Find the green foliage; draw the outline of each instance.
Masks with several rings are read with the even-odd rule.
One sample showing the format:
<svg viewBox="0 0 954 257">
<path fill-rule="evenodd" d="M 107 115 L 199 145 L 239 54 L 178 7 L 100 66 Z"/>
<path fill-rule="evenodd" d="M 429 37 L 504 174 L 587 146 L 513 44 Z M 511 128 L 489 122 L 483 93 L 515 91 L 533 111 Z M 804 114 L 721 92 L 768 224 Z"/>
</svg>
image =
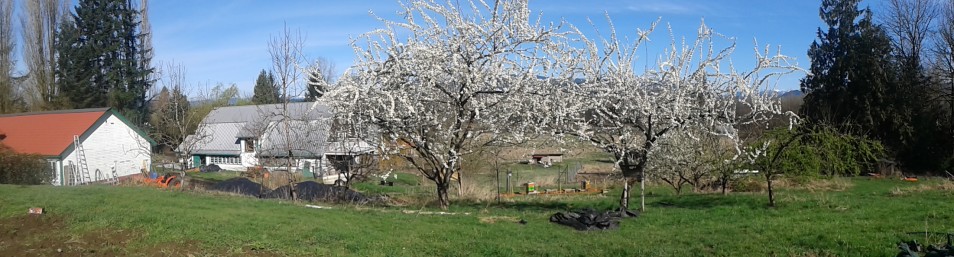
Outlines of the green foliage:
<svg viewBox="0 0 954 257">
<path fill-rule="evenodd" d="M 813 156 L 818 164 L 819 169 L 817 174 L 831 177 L 836 176 L 856 176 L 868 171 L 874 171 L 879 160 L 884 158 L 885 150 L 879 141 L 872 140 L 853 135 L 841 133 L 830 127 L 819 127 L 806 136 L 803 143 L 809 146 L 812 150 Z"/>
<path fill-rule="evenodd" d="M 786 174 L 790 176 L 804 176 L 811 177 L 824 176 L 828 177 L 841 176 L 856 176 L 875 169 L 878 161 L 884 157 L 885 151 L 880 142 L 853 135 L 842 133 L 831 127 L 823 126 L 815 127 L 801 127 L 796 130 L 778 129 L 769 132 L 757 144 L 772 141 L 768 149 L 768 154 L 756 160 L 756 168 L 775 167 L 773 172 Z M 779 153 L 776 166 L 772 166 L 769 162 L 775 157 L 773 153 Z M 779 150 L 787 140 L 794 140 L 791 144 L 787 145 L 785 149 Z"/>
<path fill-rule="evenodd" d="M 828 29 L 819 28 L 818 37 L 807 52 L 812 63 L 810 74 L 801 81 L 801 90 L 806 93 L 804 104 L 801 109 L 803 116 L 810 124 L 835 126 L 839 132 L 878 140 L 906 169 L 910 169 L 934 172 L 944 168 L 944 160 L 951 155 L 951 123 L 938 122 L 947 118 L 944 110 L 935 99 L 939 99 L 936 90 L 945 87 L 936 85 L 942 78 L 932 79 L 935 74 L 925 68 L 927 62 L 921 58 L 922 52 L 908 48 L 921 42 L 903 43 L 905 35 L 895 35 L 895 44 L 884 27 L 876 22 L 870 9 L 857 9 L 861 0 L 824 0 L 821 5 L 820 14 Z M 843 171 L 846 167 L 830 167 Z M 896 24 L 893 26 L 908 26 L 912 24 Z"/>
<path fill-rule="evenodd" d="M 267 72 L 263 69 L 256 80 L 254 88 L 254 94 L 252 100 L 252 104 L 272 104 L 281 102 L 280 92 L 276 83 L 274 75 L 270 72 Z"/>
<path fill-rule="evenodd" d="M 147 117 L 146 94 L 154 82 L 150 79 L 153 69 L 149 64 L 149 49 L 144 49 L 141 32 L 138 28 L 140 20 L 138 12 L 128 0 L 80 0 L 74 11 L 72 19 L 61 23 L 57 36 L 55 50 L 58 56 L 58 65 L 54 73 L 57 86 L 60 92 L 60 102 L 57 106 L 72 108 L 113 107 L 136 123 L 145 122 Z"/>
<path fill-rule="evenodd" d="M 40 156 L 28 154 L 20 154 L 15 152 L 1 144 L 0 145 L 0 184 L 10 184 L 33 185 L 45 184 L 50 183 L 52 175 L 49 164 Z"/>
<path fill-rule="evenodd" d="M 227 106 L 238 97 L 238 89 L 234 84 L 226 86 L 226 85 L 220 83 L 211 89 L 207 97 L 202 104 L 198 104 L 195 106 L 190 106 L 191 117 L 195 117 L 200 120 L 209 114 L 213 110 L 218 107 Z"/>
</svg>

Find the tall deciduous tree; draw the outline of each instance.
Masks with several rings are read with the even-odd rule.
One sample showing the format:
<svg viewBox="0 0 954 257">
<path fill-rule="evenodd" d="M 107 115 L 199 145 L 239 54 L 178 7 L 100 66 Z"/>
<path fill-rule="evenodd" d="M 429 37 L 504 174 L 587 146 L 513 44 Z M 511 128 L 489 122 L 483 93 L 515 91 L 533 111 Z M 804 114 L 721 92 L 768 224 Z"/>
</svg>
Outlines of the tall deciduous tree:
<svg viewBox="0 0 954 257">
<path fill-rule="evenodd" d="M 293 167 L 298 166 L 293 164 L 295 157 L 292 152 L 296 148 L 292 136 L 292 130 L 299 128 L 296 123 L 312 125 L 310 122 L 300 123 L 300 119 L 306 117 L 292 117 L 289 111 L 288 105 L 293 95 L 299 95 L 300 92 L 296 92 L 296 87 L 300 81 L 302 73 L 300 67 L 304 59 L 303 49 L 304 45 L 304 38 L 301 34 L 300 30 L 293 31 L 285 25 L 280 34 L 271 37 L 268 42 L 268 50 L 272 64 L 272 69 L 275 73 L 277 77 L 273 80 L 280 97 L 281 109 L 281 118 L 277 126 L 282 126 L 281 133 L 283 138 L 282 147 L 288 154 L 285 159 L 286 170 L 289 174 L 287 183 L 291 186 L 290 197 L 297 200 L 297 193 L 295 187 L 291 185 L 297 180 L 291 173 Z"/>
<path fill-rule="evenodd" d="M 203 117 L 196 115 L 192 109 L 185 92 L 189 88 L 185 81 L 185 69 L 179 64 L 169 63 L 163 71 L 164 74 L 160 80 L 163 87 L 152 102 L 150 117 L 150 124 L 152 128 L 152 133 L 157 142 L 167 149 L 173 149 L 182 144 L 186 138 L 196 130 Z"/>
<path fill-rule="evenodd" d="M 55 102 L 58 95 L 58 91 L 54 81 L 54 73 L 57 62 L 57 54 L 54 47 L 57 32 L 60 27 L 60 23 L 69 18 L 68 6 L 71 1 L 61 0 L 32 0 L 23 2 L 21 15 L 22 35 L 24 44 L 22 48 L 24 61 L 29 72 L 27 83 L 31 89 L 29 102 L 33 110 L 47 110 L 56 108 Z"/>
<path fill-rule="evenodd" d="M 527 98 L 532 85 L 540 84 L 539 76 L 553 69 L 555 59 L 545 56 L 547 51 L 561 51 L 554 41 L 563 35 L 556 25 L 547 26 L 532 22 L 526 1 L 463 1 L 459 3 L 422 0 L 402 2 L 403 21 L 382 20 L 384 28 L 365 34 L 354 45 L 358 59 L 357 63 L 326 98 L 332 99 L 334 114 L 351 116 L 347 120 L 376 128 L 388 142 L 381 144 L 386 153 L 406 160 L 428 179 L 435 183 L 437 199 L 441 208 L 447 208 L 450 203 L 448 192 L 452 180 L 461 170 L 463 158 L 488 142 L 500 141 L 505 136 L 517 135 L 522 126 L 527 126 L 531 114 L 517 109 L 519 105 L 533 102 Z"/>
<path fill-rule="evenodd" d="M 268 72 L 263 69 L 258 76 L 255 83 L 254 89 L 254 94 L 251 101 L 255 104 L 272 104 L 280 102 L 280 93 L 277 87 L 276 83 L 275 78 L 271 72 Z"/>
<path fill-rule="evenodd" d="M 801 90 L 806 93 L 805 101 L 801 111 L 809 122 L 824 123 L 841 126 L 843 131 L 857 132 L 862 131 L 869 132 L 880 139 L 900 141 L 897 135 L 889 135 L 888 131 L 898 131 L 896 120 L 905 121 L 906 117 L 896 117 L 897 113 L 886 111 L 895 105 L 890 97 L 890 85 L 896 81 L 892 67 L 891 42 L 885 30 L 879 25 L 875 24 L 870 9 L 858 9 L 859 0 L 823 0 L 820 10 L 820 16 L 828 27 L 827 30 L 818 29 L 818 38 L 811 44 L 808 54 L 811 61 L 810 74 L 801 80 Z"/>
<path fill-rule="evenodd" d="M 15 87 L 14 78 L 14 72 L 15 62 L 14 58 L 15 38 L 13 35 L 13 1 L 0 2 L 0 114 L 13 112 L 17 111 L 18 93 Z"/>
<path fill-rule="evenodd" d="M 938 30 L 932 51 L 935 61 L 933 66 L 936 72 L 938 84 L 937 86 L 938 92 L 934 93 L 947 105 L 948 132 L 948 137 L 954 137 L 954 1 L 946 1 L 942 6 L 942 12 L 938 24 Z M 954 160 L 954 138 L 948 138 L 949 142 L 950 160 Z"/>
<path fill-rule="evenodd" d="M 57 52 L 64 67 L 57 67 L 57 88 L 65 95 L 72 107 L 77 108 L 110 106 L 117 109 L 135 122 L 145 122 L 147 117 L 146 95 L 153 83 L 151 76 L 153 70 L 149 64 L 147 50 L 140 39 L 140 13 L 130 0 L 81 0 L 75 10 L 72 23 L 68 22 L 61 26 Z"/>
<path fill-rule="evenodd" d="M 892 100 L 893 105 L 885 111 L 895 120 L 890 127 L 891 131 L 881 132 L 888 135 L 886 142 L 898 152 L 898 158 L 907 168 L 931 170 L 939 169 L 942 162 L 948 155 L 944 153 L 945 130 L 936 124 L 939 119 L 943 119 L 942 106 L 935 101 L 925 99 L 933 99 L 932 94 L 936 81 L 932 79 L 926 67 L 929 41 L 935 28 L 935 21 L 939 16 L 940 12 L 935 0 L 889 0 L 882 19 L 885 27 L 892 37 L 895 67 L 897 74 L 897 82 L 889 84 L 888 93 Z"/>
</svg>

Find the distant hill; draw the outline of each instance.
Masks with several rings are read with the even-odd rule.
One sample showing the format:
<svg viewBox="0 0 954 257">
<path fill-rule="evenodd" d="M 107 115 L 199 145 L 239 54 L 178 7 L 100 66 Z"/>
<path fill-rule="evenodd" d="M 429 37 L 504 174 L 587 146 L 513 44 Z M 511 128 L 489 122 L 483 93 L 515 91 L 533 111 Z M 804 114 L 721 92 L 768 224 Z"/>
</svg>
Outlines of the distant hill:
<svg viewBox="0 0 954 257">
<path fill-rule="evenodd" d="M 803 97 L 805 94 L 799 90 L 792 90 L 790 91 L 784 92 L 779 94 L 779 96 L 782 98 L 795 97 Z"/>
</svg>

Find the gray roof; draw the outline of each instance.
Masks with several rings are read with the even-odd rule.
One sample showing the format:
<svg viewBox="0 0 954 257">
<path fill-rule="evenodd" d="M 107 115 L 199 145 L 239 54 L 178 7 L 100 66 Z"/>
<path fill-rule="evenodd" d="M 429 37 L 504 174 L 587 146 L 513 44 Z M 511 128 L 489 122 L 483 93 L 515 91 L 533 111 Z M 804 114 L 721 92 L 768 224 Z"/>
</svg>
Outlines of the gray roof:
<svg viewBox="0 0 954 257">
<path fill-rule="evenodd" d="M 216 108 L 203 119 L 202 123 L 250 122 L 258 122 L 266 120 L 272 121 L 279 120 L 283 117 L 282 112 L 282 104 L 268 104 L 265 105 L 229 106 Z M 293 119 L 317 119 L 325 116 L 330 113 L 329 108 L 325 105 L 318 102 L 299 102 L 295 103 L 288 103 L 288 116 Z"/>
<path fill-rule="evenodd" d="M 220 155 L 239 155 L 241 150 L 235 135 L 244 125 L 244 123 L 233 122 L 229 123 L 219 123 L 201 124 L 194 134 L 189 136 L 180 148 L 191 149 L 191 154 Z M 194 144 L 189 147 L 185 144 Z"/>
<path fill-rule="evenodd" d="M 323 146 L 327 137 L 327 124 L 325 120 L 330 118 L 331 114 L 327 105 L 317 102 L 288 103 L 288 115 L 282 115 L 282 104 L 219 107 L 212 111 L 204 119 L 193 138 L 205 138 L 190 149 L 193 154 L 208 154 L 239 155 L 241 151 L 238 138 L 258 138 L 257 151 L 261 157 L 288 157 L 288 150 L 285 143 L 286 127 L 290 128 L 288 133 L 291 144 L 291 154 L 297 157 L 310 157 L 323 155 Z M 180 149 L 187 149 L 184 142 Z"/>
<path fill-rule="evenodd" d="M 260 140 L 257 153 L 261 157 L 288 157 L 289 153 L 294 157 L 307 158 L 319 158 L 324 155 L 327 137 L 327 123 L 322 121 L 316 121 L 288 120 L 271 122 L 266 126 L 268 127 Z"/>
<path fill-rule="evenodd" d="M 334 142 L 329 142 L 326 147 L 325 153 L 331 155 L 347 155 L 364 154 L 374 152 L 375 147 L 366 142 L 352 138 Z"/>
</svg>

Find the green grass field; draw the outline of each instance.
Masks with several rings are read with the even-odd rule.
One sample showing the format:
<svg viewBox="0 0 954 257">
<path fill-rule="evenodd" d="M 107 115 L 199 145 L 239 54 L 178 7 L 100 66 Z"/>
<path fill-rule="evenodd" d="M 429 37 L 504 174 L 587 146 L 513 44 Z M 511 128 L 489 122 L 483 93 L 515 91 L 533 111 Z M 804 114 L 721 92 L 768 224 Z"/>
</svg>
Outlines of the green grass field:
<svg viewBox="0 0 954 257">
<path fill-rule="evenodd" d="M 889 180 L 869 180 L 861 178 L 848 181 L 849 187 L 842 191 L 783 189 L 779 194 L 779 208 L 767 208 L 764 193 L 709 194 L 671 195 L 663 188 L 652 188 L 647 210 L 641 217 L 624 221 L 619 230 L 582 232 L 548 222 L 548 216 L 558 211 L 590 207 L 607 210 L 615 205 L 616 195 L 565 197 L 518 197 L 504 203 L 455 202 L 450 211 L 458 215 L 407 214 L 401 210 L 420 210 L 420 206 L 382 207 L 331 205 L 332 209 L 305 208 L 305 204 L 149 188 L 96 186 L 66 187 L 0 185 L 0 219 L 24 215 L 29 207 L 44 207 L 49 215 L 65 219 L 69 229 L 50 232 L 76 234 L 104 229 L 134 231 L 138 236 L 123 250 L 132 255 L 148 255 L 155 245 L 195 244 L 198 252 L 232 253 L 239 256 L 251 249 L 282 255 L 303 256 L 674 256 L 894 256 L 898 240 L 918 239 L 923 242 L 941 242 L 943 236 L 923 232 L 954 232 L 954 187 L 938 181 L 913 183 Z M 525 226 L 513 221 L 520 219 L 528 221 Z M 370 185 L 362 185 L 366 191 L 374 188 Z"/>
</svg>

